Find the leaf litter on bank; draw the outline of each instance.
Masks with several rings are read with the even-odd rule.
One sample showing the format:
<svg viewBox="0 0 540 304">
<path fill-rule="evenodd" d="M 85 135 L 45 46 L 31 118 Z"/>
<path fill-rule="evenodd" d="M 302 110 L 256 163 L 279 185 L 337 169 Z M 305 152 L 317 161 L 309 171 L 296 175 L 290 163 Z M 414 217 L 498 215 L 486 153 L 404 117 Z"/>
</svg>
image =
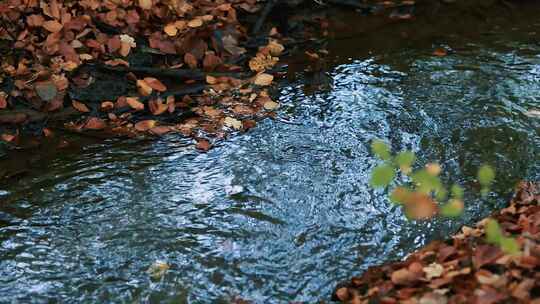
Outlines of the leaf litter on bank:
<svg viewBox="0 0 540 304">
<path fill-rule="evenodd" d="M 16 83 L 13 89 L 0 95 L 0 110 L 13 108 L 21 97 L 29 101 L 37 110 L 56 113 L 64 108 L 64 98 L 68 99 L 66 106 L 74 108 L 82 117 L 64 126 L 76 130 L 102 130 L 106 125 L 109 130 L 144 132 L 155 135 L 177 132 L 195 139 L 203 133 L 207 136 L 218 138 L 226 136 L 225 129 L 246 130 L 254 126 L 254 121 L 270 115 L 266 111 L 279 107 L 274 101 L 259 104 L 256 100 L 258 96 L 268 96 L 265 87 L 273 83 L 274 76 L 266 70 L 276 65 L 285 48 L 277 39 L 281 36 L 274 30 L 271 39 L 254 53 L 250 53 L 244 64 L 238 65 L 224 63 L 232 62 L 249 52 L 239 42 L 247 40 L 246 25 L 239 22 L 236 16 L 240 13 L 256 13 L 261 7 L 256 1 L 248 0 L 233 1 L 227 0 L 212 2 L 196 0 L 192 1 L 146 0 L 109 1 L 102 0 L 82 1 L 36 1 L 8 0 L 0 3 L 0 21 L 10 27 L 0 30 L 0 38 L 10 41 L 10 48 L 24 51 L 28 56 L 7 57 L 0 68 L 0 78 L 11 78 Z M 151 51 L 159 59 L 146 68 L 173 73 L 180 69 L 193 69 L 202 68 L 205 72 L 234 73 L 245 71 L 252 74 L 243 78 L 207 74 L 210 86 L 194 93 L 176 94 L 171 87 L 179 84 L 158 75 L 142 75 L 129 72 L 132 54 Z M 67 91 L 91 85 L 95 80 L 91 74 L 84 74 L 86 63 L 127 68 L 126 80 L 133 89 L 120 98 L 112 96 L 93 105 L 94 101 L 82 99 L 72 100 Z M 192 107 L 215 105 L 230 117 L 225 125 L 223 117 L 202 116 L 187 124 L 183 122 L 183 114 Z M 158 129 L 136 127 L 138 122 L 149 119 L 148 115 L 167 116 L 166 118 L 155 118 L 160 124 Z M 189 76 L 181 81 L 189 87 L 200 83 L 200 79 Z M 251 107 L 251 114 L 237 114 L 232 110 L 240 106 Z M 17 124 L 26 121 L 10 119 Z"/>
<path fill-rule="evenodd" d="M 362 276 L 355 277 L 335 290 L 333 297 L 340 302 L 360 304 L 367 303 L 524 303 L 540 303 L 540 295 L 536 291 L 540 289 L 540 182 L 521 182 L 516 188 L 516 192 L 508 207 L 492 215 L 493 221 L 489 218 L 478 222 L 476 227 L 464 227 L 447 242 L 436 241 L 413 253 L 404 260 L 370 268 Z M 490 180 L 491 174 L 484 172 L 483 182 Z"/>
</svg>

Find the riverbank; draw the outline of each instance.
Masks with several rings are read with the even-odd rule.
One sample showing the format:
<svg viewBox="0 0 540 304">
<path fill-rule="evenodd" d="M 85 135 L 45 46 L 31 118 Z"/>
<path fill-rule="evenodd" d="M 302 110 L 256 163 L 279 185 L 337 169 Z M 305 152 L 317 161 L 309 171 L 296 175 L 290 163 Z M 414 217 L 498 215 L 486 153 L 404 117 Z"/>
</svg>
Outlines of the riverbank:
<svg viewBox="0 0 540 304">
<path fill-rule="evenodd" d="M 540 303 L 540 183 L 521 182 L 516 190 L 516 194 L 510 202 L 509 206 L 495 213 L 490 217 L 498 220 L 505 234 L 516 237 L 520 247 L 520 253 L 516 255 L 505 254 L 501 249 L 488 243 L 485 238 L 485 224 L 487 219 L 478 222 L 475 227 L 462 227 L 460 231 L 447 241 L 436 241 L 409 255 L 404 261 L 388 263 L 381 266 L 369 268 L 363 275 L 353 278 L 335 291 L 333 298 L 344 303 L 410 303 Z"/>
</svg>

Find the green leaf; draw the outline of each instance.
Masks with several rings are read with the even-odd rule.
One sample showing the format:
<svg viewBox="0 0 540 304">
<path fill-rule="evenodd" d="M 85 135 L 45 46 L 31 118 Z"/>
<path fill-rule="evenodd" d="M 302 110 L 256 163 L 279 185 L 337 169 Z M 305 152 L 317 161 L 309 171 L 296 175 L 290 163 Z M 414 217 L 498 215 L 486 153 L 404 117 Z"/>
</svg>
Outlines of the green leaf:
<svg viewBox="0 0 540 304">
<path fill-rule="evenodd" d="M 456 199 L 462 199 L 464 195 L 464 191 L 462 187 L 456 184 L 453 184 L 451 188 L 452 197 Z"/>
<path fill-rule="evenodd" d="M 381 159 L 384 160 L 389 160 L 391 157 L 390 149 L 389 147 L 384 141 L 377 139 L 372 142 L 371 147 L 373 153 Z"/>
<path fill-rule="evenodd" d="M 519 245 L 514 238 L 508 237 L 503 237 L 500 242 L 500 246 L 503 251 L 508 254 L 518 254 L 520 251 Z"/>
<path fill-rule="evenodd" d="M 415 160 L 415 156 L 414 152 L 410 151 L 404 151 L 399 153 L 398 153 L 395 158 L 395 162 L 401 169 L 404 173 L 408 173 L 409 172 L 411 167 Z"/>
<path fill-rule="evenodd" d="M 442 188 L 437 191 L 436 194 L 436 198 L 438 201 L 442 201 L 446 200 L 446 199 L 448 195 L 448 191 L 446 189 Z"/>
<path fill-rule="evenodd" d="M 503 235 L 500 227 L 497 221 L 492 219 L 489 219 L 486 224 L 485 229 L 486 237 L 486 241 L 493 244 L 500 244 L 501 240 L 503 239 Z"/>
<path fill-rule="evenodd" d="M 456 217 L 460 216 L 463 212 L 464 206 L 462 200 L 453 199 L 449 201 L 449 202 L 442 206 L 440 212 L 442 216 L 453 218 L 451 217 Z"/>
<path fill-rule="evenodd" d="M 478 180 L 481 185 L 485 187 L 489 186 L 493 181 L 495 177 L 495 172 L 493 168 L 491 166 L 487 165 L 482 165 L 478 172 Z"/>
<path fill-rule="evenodd" d="M 412 175 L 412 179 L 415 184 L 420 192 L 428 194 L 428 193 L 441 191 L 442 187 L 442 184 L 439 177 L 433 175 L 429 173 L 424 169 L 417 171 Z"/>
<path fill-rule="evenodd" d="M 395 175 L 395 171 L 393 167 L 389 165 L 384 164 L 376 167 L 372 172 L 372 174 L 370 184 L 374 187 L 376 188 L 385 187 L 390 184 L 390 183 L 393 179 Z"/>
</svg>

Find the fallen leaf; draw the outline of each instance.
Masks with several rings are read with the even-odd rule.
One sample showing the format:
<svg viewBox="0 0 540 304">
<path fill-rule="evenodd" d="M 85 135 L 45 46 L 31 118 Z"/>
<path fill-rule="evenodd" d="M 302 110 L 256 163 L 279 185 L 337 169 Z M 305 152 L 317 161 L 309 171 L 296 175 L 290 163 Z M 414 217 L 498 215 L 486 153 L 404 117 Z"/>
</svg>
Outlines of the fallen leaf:
<svg viewBox="0 0 540 304">
<path fill-rule="evenodd" d="M 165 92 L 167 89 L 165 85 L 162 82 L 155 78 L 151 77 L 145 77 L 143 80 L 153 89 L 159 92 Z"/>
<path fill-rule="evenodd" d="M 142 120 L 144 121 L 137 122 L 134 127 L 138 131 L 143 132 L 147 131 L 152 128 L 155 127 L 156 123 L 156 121 L 154 120 Z"/>
<path fill-rule="evenodd" d="M 45 21 L 42 25 L 46 30 L 53 33 L 57 33 L 58 32 L 63 28 L 62 24 L 55 20 L 50 20 L 52 21 Z"/>
<path fill-rule="evenodd" d="M 164 275 L 169 269 L 170 267 L 165 261 L 157 260 L 148 268 L 147 272 L 152 278 L 157 280 L 161 279 Z"/>
<path fill-rule="evenodd" d="M 224 121 L 224 125 L 228 127 L 230 127 L 238 130 L 242 128 L 242 123 L 241 121 L 236 119 L 232 117 L 226 117 Z"/>
<path fill-rule="evenodd" d="M 106 126 L 106 125 L 105 121 L 97 117 L 90 117 L 86 122 L 84 126 L 83 127 L 84 129 L 93 130 L 101 130 L 105 128 Z"/>
<path fill-rule="evenodd" d="M 434 50 L 432 54 L 435 56 L 442 57 L 446 56 L 448 53 L 446 49 L 442 48 L 438 48 Z"/>
<path fill-rule="evenodd" d="M 137 80 L 137 82 L 136 82 L 139 94 L 143 96 L 149 96 L 152 92 L 153 91 L 152 87 L 148 85 L 148 83 L 144 80 Z"/>
<path fill-rule="evenodd" d="M 144 104 L 139 101 L 138 98 L 134 97 L 126 97 L 126 101 L 129 106 L 133 109 L 137 111 L 145 110 L 144 109 Z"/>
<path fill-rule="evenodd" d="M 208 151 L 211 147 L 211 145 L 209 141 L 205 139 L 199 139 L 196 144 L 196 148 L 203 151 Z"/>
<path fill-rule="evenodd" d="M 79 112 L 86 113 L 90 112 L 90 110 L 85 104 L 75 100 L 72 100 L 72 105 L 75 109 L 79 111 Z"/>
<path fill-rule="evenodd" d="M 194 20 L 189 21 L 187 25 L 192 28 L 197 28 L 202 26 L 203 24 L 203 20 L 198 18 L 196 19 L 192 19 Z"/>
<path fill-rule="evenodd" d="M 149 10 L 151 9 L 153 4 L 152 1 L 153 0 L 139 0 L 139 7 L 144 10 Z"/>
<path fill-rule="evenodd" d="M 164 135 L 171 132 L 172 131 L 171 127 L 167 126 L 158 126 L 150 129 L 149 132 L 155 135 L 160 136 Z"/>
<path fill-rule="evenodd" d="M 429 280 L 433 279 L 434 278 L 440 277 L 444 271 L 444 267 L 441 265 L 437 263 L 433 263 L 423 268 L 424 273 L 426 274 L 426 278 Z"/>
<path fill-rule="evenodd" d="M 2 134 L 1 137 L 2 140 L 6 142 L 13 142 L 15 140 L 16 136 L 11 134 Z"/>
<path fill-rule="evenodd" d="M 271 84 L 273 80 L 274 77 L 272 75 L 264 73 L 261 73 L 256 76 L 254 80 L 254 84 L 261 86 L 267 86 Z"/>
<path fill-rule="evenodd" d="M 266 101 L 263 106 L 265 109 L 270 111 L 279 108 L 279 104 L 275 102 L 270 100 L 271 101 Z"/>
</svg>

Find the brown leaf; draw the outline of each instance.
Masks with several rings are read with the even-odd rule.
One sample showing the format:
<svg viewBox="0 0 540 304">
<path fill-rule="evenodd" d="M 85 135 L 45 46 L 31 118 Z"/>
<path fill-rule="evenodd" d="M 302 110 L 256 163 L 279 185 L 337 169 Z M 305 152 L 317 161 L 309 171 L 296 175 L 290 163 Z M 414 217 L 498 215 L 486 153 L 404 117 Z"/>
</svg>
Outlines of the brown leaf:
<svg viewBox="0 0 540 304">
<path fill-rule="evenodd" d="M 52 21 L 47 21 L 43 22 L 42 26 L 48 31 L 53 33 L 57 33 L 58 32 L 63 28 L 62 24 L 55 20 L 50 20 Z"/>
<path fill-rule="evenodd" d="M 156 99 L 149 101 L 149 103 L 148 104 L 150 112 L 154 115 L 160 115 L 167 111 L 169 107 L 169 105 L 162 103 L 160 99 Z"/>
<path fill-rule="evenodd" d="M 211 147 L 211 145 L 209 141 L 205 139 L 199 139 L 196 144 L 196 148 L 202 151 L 208 151 Z"/>
<path fill-rule="evenodd" d="M 156 123 L 156 121 L 154 120 L 144 120 L 135 124 L 135 126 L 134 126 L 137 131 L 143 132 L 147 131 L 152 128 L 155 127 Z"/>
<path fill-rule="evenodd" d="M 139 101 L 138 98 L 134 97 L 126 97 L 126 101 L 129 106 L 133 109 L 139 111 L 144 110 L 144 104 Z"/>
<path fill-rule="evenodd" d="M 432 54 L 435 56 L 442 57 L 446 56 L 448 54 L 446 49 L 442 48 L 438 48 L 434 50 Z"/>
<path fill-rule="evenodd" d="M 137 82 L 136 82 L 139 94 L 143 96 L 148 96 L 152 93 L 153 89 L 148 84 L 145 80 L 137 80 Z"/>
<path fill-rule="evenodd" d="M 408 285 L 415 282 L 419 277 L 417 273 L 411 271 L 407 268 L 403 268 L 393 272 L 391 276 L 391 280 L 394 284 L 399 285 Z"/>
<path fill-rule="evenodd" d="M 90 110 L 85 104 L 75 100 L 72 100 L 72 105 L 75 109 L 79 111 L 79 112 L 86 113 L 90 112 Z"/>
<path fill-rule="evenodd" d="M 159 92 L 164 92 L 168 89 L 167 88 L 162 82 L 155 78 L 151 77 L 145 77 L 144 80 L 151 88 Z"/>
<path fill-rule="evenodd" d="M 497 259 L 501 257 L 503 254 L 499 247 L 494 246 L 490 245 L 481 245 L 476 248 L 473 259 L 473 264 L 476 269 L 480 269 L 481 267 L 485 265 L 494 263 Z"/>
<path fill-rule="evenodd" d="M 168 126 L 157 126 L 152 128 L 148 131 L 151 133 L 158 136 L 161 136 L 171 132 L 172 130 L 172 128 Z"/>
<path fill-rule="evenodd" d="M 106 125 L 105 121 L 97 117 L 90 117 L 85 124 L 83 128 L 85 129 L 92 130 L 101 130 L 105 128 L 106 126 Z"/>
</svg>

